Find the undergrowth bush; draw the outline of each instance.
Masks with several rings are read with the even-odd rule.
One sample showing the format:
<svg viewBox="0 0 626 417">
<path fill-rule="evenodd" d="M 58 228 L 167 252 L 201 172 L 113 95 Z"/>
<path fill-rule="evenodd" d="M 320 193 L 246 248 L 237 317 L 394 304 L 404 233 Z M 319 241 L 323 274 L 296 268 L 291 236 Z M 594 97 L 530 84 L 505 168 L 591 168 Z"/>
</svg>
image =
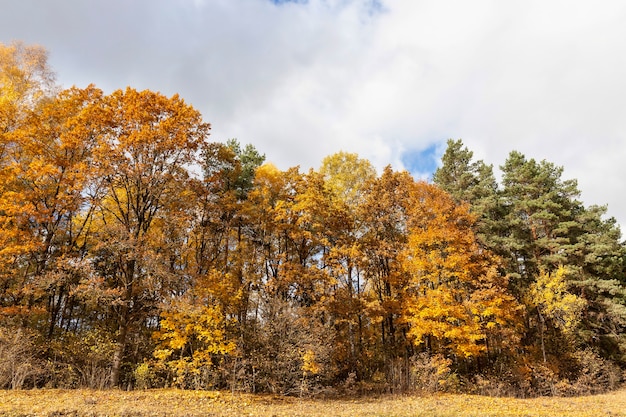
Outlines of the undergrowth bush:
<svg viewBox="0 0 626 417">
<path fill-rule="evenodd" d="M 422 353 L 411 358 L 410 375 L 410 389 L 414 391 L 416 390 L 421 392 L 430 393 L 441 391 L 457 391 L 459 382 L 457 375 L 451 370 L 452 361 L 439 354 L 431 356 L 425 353 Z"/>
<path fill-rule="evenodd" d="M 48 385 L 52 387 L 65 388 L 76 388 L 80 387 L 98 389 L 109 387 L 111 372 L 111 360 L 115 346 L 113 341 L 104 332 L 97 329 L 92 329 L 81 334 L 67 333 L 59 337 L 51 346 L 50 358 L 52 371 L 49 376 Z"/>
<path fill-rule="evenodd" d="M 502 397 L 570 396 L 589 395 L 604 393 L 618 388 L 624 380 L 624 374 L 621 368 L 588 349 L 576 352 L 569 358 L 567 363 L 558 362 L 553 359 L 545 362 L 527 357 L 520 361 L 513 361 L 492 366 L 468 378 L 462 391 L 474 394 Z M 569 372 L 562 372 L 563 368 Z"/>
<path fill-rule="evenodd" d="M 579 351 L 574 355 L 578 362 L 580 367 L 577 377 L 572 384 L 574 394 L 579 395 L 597 394 L 618 388 L 623 381 L 623 372 L 616 364 L 599 356 L 588 348 L 587 350 Z"/>
<path fill-rule="evenodd" d="M 20 389 L 34 386 L 37 382 L 45 373 L 45 367 L 43 362 L 39 358 L 35 336 L 26 330 L 20 328 L 16 329 L 11 329 L 4 327 L 0 327 L 0 388 Z"/>
</svg>

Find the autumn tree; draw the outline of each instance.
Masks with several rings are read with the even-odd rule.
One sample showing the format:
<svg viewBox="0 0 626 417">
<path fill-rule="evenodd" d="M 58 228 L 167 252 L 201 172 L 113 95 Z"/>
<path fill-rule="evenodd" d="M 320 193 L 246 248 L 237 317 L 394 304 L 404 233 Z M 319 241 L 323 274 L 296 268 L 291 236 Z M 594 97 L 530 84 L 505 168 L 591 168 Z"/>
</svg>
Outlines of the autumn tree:
<svg viewBox="0 0 626 417">
<path fill-rule="evenodd" d="M 389 368 L 394 359 L 411 355 L 410 346 L 406 338 L 406 326 L 401 322 L 402 310 L 402 296 L 409 277 L 402 265 L 400 257 L 407 243 L 407 227 L 410 191 L 413 186 L 414 180 L 408 172 L 396 172 L 388 165 L 379 177 L 367 184 L 363 203 L 359 207 L 358 216 L 363 225 L 363 230 L 360 240 L 363 250 L 363 274 L 368 287 L 367 313 L 371 321 L 378 327 L 376 344 L 369 348 L 375 350 L 382 369 Z"/>
<path fill-rule="evenodd" d="M 480 247 L 472 230 L 475 219 L 468 211 L 468 205 L 457 205 L 449 195 L 433 186 L 421 182 L 414 185 L 411 193 L 408 226 L 408 239 L 406 247 L 402 254 L 403 264 L 410 276 L 404 292 L 403 318 L 410 326 L 408 333 L 414 343 L 431 352 L 440 352 L 460 358 L 470 358 L 486 353 L 490 349 L 499 352 L 504 348 L 510 349 L 520 337 L 516 333 L 516 322 L 520 307 L 507 290 L 507 278 L 498 272 L 498 259 Z"/>
<path fill-rule="evenodd" d="M 82 246 L 87 228 L 91 203 L 85 192 L 93 184 L 92 168 L 94 140 L 85 133 L 91 122 L 84 117 L 85 109 L 100 97 L 101 93 L 95 88 L 65 90 L 54 95 L 53 78 L 45 61 L 46 55 L 43 49 L 15 44 L 10 48 L 3 48 L 3 109 L 8 121 L 2 136 L 4 147 L 0 178 L 0 193 L 1 219 L 0 238 L 3 242 L 2 267 L 4 295 L 2 305 L 16 312 L 23 311 L 22 325 L 30 325 L 50 340 L 56 328 L 66 328 L 76 303 L 71 293 L 88 271 Z"/>
<path fill-rule="evenodd" d="M 160 364 L 165 366 L 173 375 L 173 383 L 182 388 L 214 388 L 210 382 L 216 380 L 212 374 L 215 364 L 214 358 L 233 352 L 236 346 L 233 334 L 228 332 L 229 323 L 221 307 L 226 294 L 219 292 L 220 281 L 222 277 L 209 274 L 202 278 L 208 283 L 198 278 L 185 294 L 170 301 L 167 307 L 161 314 L 160 326 L 153 336 L 157 342 L 154 356 Z M 232 291 L 237 289 L 227 288 Z"/>
<path fill-rule="evenodd" d="M 544 271 L 541 272 L 536 280 L 530 287 L 528 303 L 536 308 L 539 316 L 539 328 L 541 348 L 543 363 L 547 362 L 547 358 L 545 344 L 545 338 L 546 324 L 549 320 L 553 328 L 561 329 L 565 334 L 573 334 L 578 324 L 581 320 L 581 314 L 585 306 L 584 300 L 569 292 L 568 284 L 566 279 L 567 271 L 565 267 L 560 267 L 552 273 Z"/>
<path fill-rule="evenodd" d="M 355 208 L 362 201 L 366 184 L 376 177 L 376 172 L 373 166 L 368 160 L 362 159 L 355 153 L 340 152 L 325 157 L 319 170 L 325 181 L 325 187 L 329 190 L 333 197 L 350 207 Z"/>
<path fill-rule="evenodd" d="M 229 140 L 226 144 L 218 143 L 208 144 L 203 151 L 200 163 L 203 173 L 202 180 L 196 183 L 195 190 L 198 204 L 190 241 L 192 247 L 194 276 L 201 277 L 214 270 L 237 281 L 237 287 L 247 294 L 251 282 L 246 282 L 244 271 L 247 246 L 244 237 L 246 222 L 244 214 L 247 195 L 251 191 L 256 170 L 263 162 L 265 158 L 251 145 L 247 145 L 242 149 L 237 140 Z M 243 295 L 242 303 L 233 314 L 237 314 L 240 321 L 245 319 L 247 295 Z"/>
<path fill-rule="evenodd" d="M 97 188 L 97 179 L 92 175 L 94 140 L 84 132 L 89 123 L 84 117 L 85 110 L 101 97 L 101 91 L 90 87 L 84 90 L 74 89 L 61 92 L 58 96 L 42 103 L 27 119 L 28 123 L 25 127 L 14 131 L 15 136 L 19 138 L 20 156 L 12 165 L 13 191 L 21 190 L 14 194 L 10 203 L 19 207 L 23 219 L 29 219 L 23 223 L 15 219 L 14 224 L 29 235 L 22 237 L 22 244 L 29 246 L 30 250 L 22 263 L 23 273 L 22 288 L 31 288 L 30 302 L 37 304 L 39 297 L 44 300 L 48 323 L 45 334 L 50 338 L 56 327 L 65 327 L 74 301 L 71 294 L 79 283 L 89 272 L 84 244 L 94 206 L 86 190 Z"/>
<path fill-rule="evenodd" d="M 244 225 L 243 232 L 250 257 L 244 261 L 247 280 L 253 284 L 254 292 L 251 297 L 254 301 L 250 306 L 248 324 L 245 329 L 243 343 L 241 347 L 242 361 L 246 364 L 245 373 L 256 375 L 267 384 L 281 388 L 271 388 L 281 390 L 292 389 L 302 376 L 301 367 L 293 364 L 302 363 L 304 350 L 309 350 L 320 357 L 324 357 L 322 341 L 318 344 L 311 342 L 320 338 L 328 329 L 324 324 L 324 310 L 320 303 L 328 294 L 330 278 L 323 268 L 323 251 L 326 246 L 324 235 L 327 217 L 325 191 L 321 177 L 315 171 L 304 175 L 295 167 L 282 172 L 271 164 L 264 164 L 256 170 L 254 185 L 244 205 Z M 274 356 L 286 358 L 282 364 L 266 363 L 265 359 Z"/>
<path fill-rule="evenodd" d="M 324 252 L 324 267 L 337 283 L 332 295 L 330 307 L 335 326 L 341 336 L 338 340 L 336 346 L 337 361 L 345 374 L 352 372 L 363 375 L 368 373 L 365 357 L 369 339 L 375 337 L 369 334 L 367 319 L 365 313 L 367 285 L 364 274 L 364 255 L 361 237 L 364 232 L 364 225 L 359 215 L 360 206 L 365 201 L 367 185 L 376 178 L 376 171 L 369 161 L 359 158 L 356 153 L 339 152 L 323 159 L 319 172 L 323 179 L 326 198 L 325 205 L 318 203 L 319 208 L 323 206 L 327 215 L 323 232 L 327 243 Z"/>
<path fill-rule="evenodd" d="M 177 381 L 184 386 L 192 380 L 195 387 L 220 386 L 225 383 L 222 370 L 229 368 L 227 363 L 243 349 L 241 337 L 245 333 L 253 284 L 258 284 L 258 275 L 253 272 L 257 264 L 253 245 L 248 241 L 246 232 L 249 227 L 245 214 L 247 194 L 251 191 L 256 170 L 265 158 L 251 145 L 242 146 L 235 139 L 222 143 L 209 143 L 203 147 L 199 161 L 202 177 L 191 181 L 192 199 L 189 229 L 185 231 L 185 247 L 180 259 L 180 268 L 185 271 L 187 280 L 177 287 L 176 295 L 166 305 L 162 314 L 161 329 L 157 332 L 158 348 L 155 354 L 159 362 L 166 365 L 177 377 Z"/>
<path fill-rule="evenodd" d="M 47 62 L 47 53 L 43 48 L 36 46 L 27 46 L 19 42 L 8 45 L 0 44 L 0 248 L 0 268 L 2 268 L 2 287 L 6 289 L 15 287 L 10 282 L 24 273 L 22 258 L 27 257 L 34 244 L 28 222 L 28 213 L 32 211 L 32 207 L 28 205 L 28 198 L 22 195 L 23 190 L 28 192 L 28 185 L 22 185 L 18 175 L 28 170 L 35 147 L 24 144 L 24 129 L 28 128 L 26 119 L 29 118 L 43 99 L 51 96 L 54 88 L 54 75 Z M 3 304 L 20 303 L 6 292 L 1 299 Z"/>
<path fill-rule="evenodd" d="M 130 331 L 149 317 L 159 316 L 156 307 L 178 276 L 175 247 L 167 249 L 168 233 L 173 231 L 186 232 L 185 223 L 178 223 L 184 215 L 184 205 L 191 194 L 188 189 L 188 166 L 196 161 L 197 152 L 201 149 L 208 134 L 209 125 L 203 122 L 199 113 L 177 96 L 169 98 L 150 91 L 140 92 L 129 88 L 112 93 L 91 109 L 91 116 L 97 123 L 93 130 L 98 144 L 94 151 L 98 173 L 102 180 L 103 194 L 96 211 L 98 226 L 91 248 L 98 272 L 104 279 L 104 287 L 114 290 L 116 295 L 109 308 L 117 328 L 117 346 L 113 355 L 111 383 L 118 386 L 120 379 L 120 370 Z"/>
</svg>

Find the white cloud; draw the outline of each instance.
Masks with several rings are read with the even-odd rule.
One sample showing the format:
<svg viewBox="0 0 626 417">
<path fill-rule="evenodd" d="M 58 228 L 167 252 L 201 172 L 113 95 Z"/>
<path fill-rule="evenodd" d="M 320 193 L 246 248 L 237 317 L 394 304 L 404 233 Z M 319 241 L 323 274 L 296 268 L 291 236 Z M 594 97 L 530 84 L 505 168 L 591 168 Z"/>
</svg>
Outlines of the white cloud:
<svg viewBox="0 0 626 417">
<path fill-rule="evenodd" d="M 64 84 L 84 86 L 92 82 L 106 90 L 125 87 L 148 88 L 168 94 L 178 93 L 200 110 L 213 125 L 214 140 L 236 137 L 243 143 L 251 142 L 282 168 L 300 164 L 304 169 L 318 166 L 324 156 L 342 150 L 359 153 L 381 167 L 389 163 L 400 169 L 402 152 L 424 149 L 449 138 L 462 138 L 476 156 L 498 167 L 513 148 L 530 158 L 545 159 L 565 167 L 565 177 L 578 179 L 586 203 L 609 204 L 610 213 L 626 223 L 626 199 L 621 198 L 624 189 L 626 146 L 626 53 L 626 3 L 619 1 L 525 1 L 315 0 L 277 5 L 268 0 L 149 0 L 93 2 L 62 0 L 53 2 L 4 0 L 0 17 L 0 42 L 18 39 L 46 46 L 51 54 L 51 61 Z"/>
</svg>

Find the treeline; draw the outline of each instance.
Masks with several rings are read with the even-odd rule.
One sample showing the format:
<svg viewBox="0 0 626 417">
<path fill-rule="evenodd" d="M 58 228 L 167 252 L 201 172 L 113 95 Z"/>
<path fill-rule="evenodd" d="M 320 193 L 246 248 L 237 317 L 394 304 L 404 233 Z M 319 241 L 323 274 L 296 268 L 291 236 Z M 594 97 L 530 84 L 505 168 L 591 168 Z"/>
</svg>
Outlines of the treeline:
<svg viewBox="0 0 626 417">
<path fill-rule="evenodd" d="M 597 392 L 613 388 L 622 381 L 626 357 L 625 249 L 614 219 L 605 219 L 605 208 L 582 205 L 575 181 L 561 179 L 562 168 L 512 152 L 503 165 L 501 185 L 495 180 L 492 167 L 476 160 L 460 140 L 451 140 L 432 184 L 414 180 L 409 173 L 386 168 L 379 175 L 368 161 L 343 152 L 325 158 L 318 170 L 278 169 L 251 145 L 209 142 L 209 125 L 182 98 L 128 88 L 107 95 L 93 86 L 60 90 L 55 84 L 43 49 L 18 43 L 0 46 L 0 387 L 150 387 L 213 388 L 303 395 L 317 392 L 462 391 L 504 395 L 570 394 Z"/>
</svg>

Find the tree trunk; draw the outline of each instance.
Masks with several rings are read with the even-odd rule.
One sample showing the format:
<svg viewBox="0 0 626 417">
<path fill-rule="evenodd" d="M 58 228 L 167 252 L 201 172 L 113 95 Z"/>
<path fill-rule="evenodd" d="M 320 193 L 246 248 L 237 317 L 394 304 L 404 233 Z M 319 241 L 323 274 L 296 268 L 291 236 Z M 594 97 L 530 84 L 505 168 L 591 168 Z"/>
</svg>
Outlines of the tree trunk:
<svg viewBox="0 0 626 417">
<path fill-rule="evenodd" d="M 132 299 L 133 288 L 132 284 L 136 265 L 134 260 L 130 259 L 126 264 L 126 271 L 125 269 L 126 281 L 123 304 L 120 309 L 118 332 L 116 344 L 112 362 L 111 379 L 111 385 L 114 387 L 118 387 L 120 382 L 120 373 L 123 356 L 126 347 L 128 331 L 130 326 L 130 320 L 131 314 L 130 307 Z"/>
<path fill-rule="evenodd" d="M 123 357 L 126 345 L 126 341 L 128 330 L 128 325 L 121 322 L 119 328 L 119 333 L 116 344 L 112 362 L 111 381 L 111 385 L 118 388 L 120 380 L 120 371 Z"/>
<path fill-rule="evenodd" d="M 538 313 L 539 317 L 540 333 L 540 338 L 541 348 L 543 359 L 544 365 L 547 361 L 544 337 L 544 325 L 545 321 L 543 316 L 539 310 Z"/>
</svg>

